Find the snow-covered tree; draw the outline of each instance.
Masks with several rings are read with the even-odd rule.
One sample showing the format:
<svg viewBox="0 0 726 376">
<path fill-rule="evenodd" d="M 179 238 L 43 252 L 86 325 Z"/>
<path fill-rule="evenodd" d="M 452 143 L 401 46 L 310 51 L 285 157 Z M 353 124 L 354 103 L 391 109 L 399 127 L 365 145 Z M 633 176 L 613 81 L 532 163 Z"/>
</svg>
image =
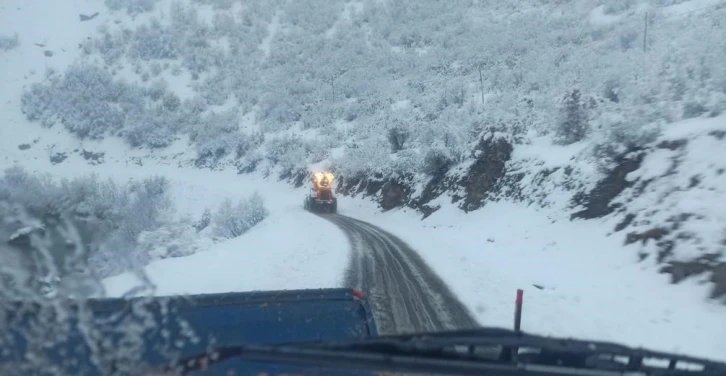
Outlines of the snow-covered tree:
<svg viewBox="0 0 726 376">
<path fill-rule="evenodd" d="M 45 175 L 35 176 L 20 168 L 10 168 L 0 180 L 0 200 L 17 204 L 29 215 L 38 219 L 38 229 L 51 225 L 69 223 L 74 227 L 83 247 L 83 254 L 79 256 L 82 263 L 100 275 L 109 276 L 147 262 L 149 256 L 137 248 L 138 236 L 145 231 L 153 231 L 170 222 L 173 206 L 168 194 L 168 182 L 165 178 L 153 177 L 126 184 L 120 184 L 110 180 L 104 182 L 94 175 L 56 181 Z M 64 244 L 56 241 L 52 250 L 56 251 L 58 260 L 65 259 L 68 251 Z M 16 226 L 13 231 L 19 230 L 20 224 L 5 223 L 9 226 Z"/>
<path fill-rule="evenodd" d="M 579 89 L 575 89 L 563 99 L 561 111 L 561 118 L 557 126 L 555 135 L 560 143 L 566 145 L 581 141 L 586 137 L 589 128 L 588 117 L 582 97 Z"/>
<path fill-rule="evenodd" d="M 242 200 L 235 204 L 228 198 L 223 201 L 218 210 L 214 215 L 213 219 L 215 235 L 224 238 L 232 238 L 240 236 L 267 217 L 269 213 L 265 206 L 262 196 L 258 193 L 255 193 L 247 198 Z"/>
</svg>

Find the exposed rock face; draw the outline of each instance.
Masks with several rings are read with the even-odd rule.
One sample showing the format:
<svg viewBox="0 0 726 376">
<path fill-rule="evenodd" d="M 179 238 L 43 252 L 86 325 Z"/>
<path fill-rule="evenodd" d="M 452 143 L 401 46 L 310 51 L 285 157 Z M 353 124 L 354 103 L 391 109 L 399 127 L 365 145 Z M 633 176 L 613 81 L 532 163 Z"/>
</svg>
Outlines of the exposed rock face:
<svg viewBox="0 0 726 376">
<path fill-rule="evenodd" d="M 571 218 L 589 219 L 603 217 L 616 212 L 622 218 L 614 229 L 615 233 L 630 228 L 624 237 L 624 245 L 632 245 L 638 248 L 639 261 L 643 261 L 652 256 L 657 264 L 661 264 L 660 272 L 670 275 L 672 284 L 678 283 L 686 279 L 701 275 L 713 284 L 709 295 L 714 299 L 726 299 L 726 239 L 720 244 L 705 244 L 703 239 L 688 225 L 694 221 L 709 221 L 702 214 L 672 210 L 673 214 L 665 218 L 661 215 L 655 215 L 672 208 L 654 206 L 645 210 L 629 207 L 625 203 L 621 208 L 610 203 L 628 188 L 627 197 L 617 201 L 630 203 L 647 192 L 657 192 L 661 200 L 676 192 L 682 192 L 694 189 L 710 189 L 702 187 L 704 178 L 700 175 L 692 175 L 688 181 L 664 185 L 664 181 L 692 172 L 683 170 L 683 164 L 689 151 L 690 141 L 685 139 L 675 139 L 662 141 L 642 149 L 629 151 L 617 159 L 618 163 L 596 186 L 590 193 L 582 194 L 573 200 L 575 204 L 583 204 L 585 209 L 573 214 Z M 656 175 L 626 180 L 628 174 L 639 169 L 646 159 L 659 150 L 666 150 L 671 152 L 669 159 L 663 160 L 669 165 Z M 694 249 L 706 252 L 706 248 L 712 250 L 699 256 L 679 257 L 679 249 Z M 719 131 L 713 131 L 708 134 L 720 141 L 723 136 Z M 719 175 L 718 166 L 713 166 L 713 174 Z"/>
<path fill-rule="evenodd" d="M 491 193 L 500 185 L 506 171 L 506 164 L 511 157 L 513 146 L 503 138 L 488 137 L 481 140 L 474 152 L 474 162 L 463 169 L 453 169 L 443 168 L 435 172 L 420 194 L 413 198 L 412 176 L 407 176 L 396 178 L 384 178 L 380 175 L 369 177 L 339 177 L 336 193 L 353 196 L 361 193 L 365 196 L 376 196 L 382 210 L 388 210 L 398 207 L 406 206 L 418 210 L 426 217 L 438 210 L 438 206 L 430 206 L 430 202 L 447 192 L 452 193 L 454 202 L 460 202 L 459 207 L 463 210 L 468 212 L 483 207 Z"/>
<path fill-rule="evenodd" d="M 399 207 L 404 205 L 410 189 L 406 186 L 396 181 L 387 181 L 381 189 L 381 196 L 379 202 L 381 207 L 384 211 Z"/>
<path fill-rule="evenodd" d="M 722 256 L 719 254 L 707 254 L 690 261 L 674 261 L 663 267 L 660 271 L 671 275 L 671 283 L 676 284 L 687 278 L 706 273 L 710 273 L 709 281 L 713 284 L 710 295 L 711 299 L 716 299 L 726 297 L 726 262 L 717 260 Z"/>
<path fill-rule="evenodd" d="M 586 219 L 590 219 L 602 217 L 613 212 L 617 208 L 610 205 L 611 201 L 627 188 L 631 187 L 633 183 L 626 180 L 626 175 L 640 168 L 645 153 L 640 152 L 636 152 L 636 155 L 631 157 L 625 156 L 619 158 L 616 167 L 602 180 L 601 180 L 591 192 L 585 196 L 584 201 L 585 209 L 571 215 L 571 219 L 579 218 Z"/>
<path fill-rule="evenodd" d="M 475 152 L 476 159 L 469 169 L 468 173 L 461 178 L 457 184 L 463 187 L 466 194 L 460 208 L 467 212 L 481 208 L 484 204 L 486 199 L 490 193 L 504 176 L 506 169 L 506 163 L 510 160 L 513 149 L 512 145 L 504 139 L 498 138 L 489 138 L 481 141 Z"/>
</svg>

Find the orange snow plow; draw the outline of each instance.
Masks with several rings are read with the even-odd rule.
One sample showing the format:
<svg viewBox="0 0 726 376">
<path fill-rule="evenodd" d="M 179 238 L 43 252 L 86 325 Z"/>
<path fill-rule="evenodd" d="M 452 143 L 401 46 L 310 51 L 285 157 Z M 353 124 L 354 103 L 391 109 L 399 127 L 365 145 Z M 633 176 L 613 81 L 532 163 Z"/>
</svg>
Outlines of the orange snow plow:
<svg viewBox="0 0 726 376">
<path fill-rule="evenodd" d="M 316 172 L 312 174 L 313 186 L 310 193 L 305 198 L 304 206 L 306 210 L 316 213 L 337 213 L 337 199 L 332 192 L 332 186 L 335 176 L 329 172 Z"/>
</svg>

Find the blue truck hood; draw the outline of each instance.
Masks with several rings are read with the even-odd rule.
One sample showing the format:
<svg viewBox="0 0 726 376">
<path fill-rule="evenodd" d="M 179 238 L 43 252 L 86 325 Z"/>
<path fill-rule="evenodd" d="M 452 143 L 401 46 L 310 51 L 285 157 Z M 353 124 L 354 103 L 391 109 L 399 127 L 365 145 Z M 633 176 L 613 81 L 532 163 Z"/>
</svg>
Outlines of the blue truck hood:
<svg viewBox="0 0 726 376">
<path fill-rule="evenodd" d="M 304 290 L 228 293 L 201 295 L 126 299 L 114 298 L 62 303 L 62 307 L 19 303 L 0 317 L 0 345 L 4 345 L 0 357 L 0 371 L 4 364 L 12 364 L 12 360 L 23 359 L 30 353 L 50 359 L 44 368 L 54 365 L 60 367 L 60 375 L 104 375 L 149 366 L 164 366 L 172 359 L 191 356 L 202 353 L 212 346 L 218 347 L 251 344 L 291 343 L 317 341 L 366 339 L 378 334 L 367 302 L 351 289 Z M 229 360 L 214 369 L 234 367 L 236 375 L 245 374 L 291 372 L 296 370 L 289 367 L 280 367 Z M 46 341 L 53 345 L 46 349 L 38 349 L 39 335 Z M 61 319 L 59 314 L 70 313 L 69 319 Z M 212 375 L 217 372 L 205 372 L 199 374 Z M 100 362 L 94 366 L 94 359 Z"/>
</svg>

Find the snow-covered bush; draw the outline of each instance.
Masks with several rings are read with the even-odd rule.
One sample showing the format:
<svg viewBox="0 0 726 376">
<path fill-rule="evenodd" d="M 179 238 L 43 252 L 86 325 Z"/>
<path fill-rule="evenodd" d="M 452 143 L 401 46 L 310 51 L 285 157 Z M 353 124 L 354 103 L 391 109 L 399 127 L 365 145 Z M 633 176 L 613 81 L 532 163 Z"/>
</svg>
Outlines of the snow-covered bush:
<svg viewBox="0 0 726 376">
<path fill-rule="evenodd" d="M 39 120 L 50 127 L 56 121 L 60 122 L 70 131 L 82 138 L 101 138 L 105 133 L 116 131 L 123 126 L 125 112 L 130 109 L 142 107 L 143 95 L 142 91 L 125 83 L 114 81 L 113 76 L 106 70 L 96 65 L 84 63 L 77 63 L 70 66 L 62 78 L 51 73 L 48 77 L 48 82 L 44 84 L 34 84 L 22 96 L 22 108 L 30 120 Z"/>
<path fill-rule="evenodd" d="M 199 242 L 199 236 L 192 223 L 182 221 L 166 224 L 153 231 L 142 231 L 139 236 L 138 243 L 139 250 L 149 256 L 150 260 L 155 260 L 176 257 L 188 256 L 198 251 L 201 246 Z"/>
<path fill-rule="evenodd" d="M 173 125 L 167 122 L 174 120 L 169 117 L 165 117 L 163 113 L 154 113 L 147 111 L 148 112 L 134 113 L 130 114 L 126 119 L 123 134 L 125 139 L 132 146 L 141 146 L 146 145 L 157 148 L 168 146 L 173 140 Z"/>
<path fill-rule="evenodd" d="M 415 149 L 405 149 L 393 155 L 389 163 L 383 167 L 383 169 L 385 176 L 398 178 L 415 175 L 423 170 L 423 156 Z"/>
<path fill-rule="evenodd" d="M 193 224 L 195 225 L 193 225 L 197 232 L 200 232 L 207 228 L 211 223 L 211 210 L 208 208 L 206 208 L 202 215 L 200 219 Z"/>
<path fill-rule="evenodd" d="M 63 220 L 71 221 L 76 228 L 86 252 L 85 259 L 97 273 L 105 276 L 117 273 L 132 267 L 136 267 L 148 260 L 148 256 L 138 251 L 137 246 L 138 236 L 144 231 L 152 231 L 169 222 L 173 207 L 168 194 L 168 182 L 165 178 L 157 177 L 148 178 L 141 181 L 119 184 L 110 180 L 102 181 L 94 175 L 56 182 L 46 175 L 34 176 L 19 168 L 7 169 L 0 181 L 0 200 L 19 204 L 29 215 L 39 219 L 40 227 Z M 67 251 L 59 243 L 57 251 L 61 254 Z"/>
<path fill-rule="evenodd" d="M 17 33 L 12 36 L 2 35 L 0 35 L 0 50 L 4 50 L 5 51 L 10 50 L 19 46 L 19 38 L 17 34 Z"/>
<path fill-rule="evenodd" d="M 230 9 L 234 1 L 235 0 L 194 0 L 194 2 L 195 2 L 203 4 L 209 4 L 218 9 L 226 10 Z"/>
<path fill-rule="evenodd" d="M 428 150 L 424 157 L 423 166 L 423 172 L 429 175 L 436 175 L 446 171 L 451 165 L 453 161 L 450 155 L 446 149 L 441 147 L 433 147 Z"/>
<path fill-rule="evenodd" d="M 372 175 L 372 173 L 383 173 L 390 164 L 389 145 L 382 134 L 380 137 L 373 137 L 354 142 L 346 146 L 345 153 L 342 157 L 333 159 L 341 174 L 345 176 L 349 176 Z"/>
<path fill-rule="evenodd" d="M 152 59 L 175 59 L 180 55 L 180 48 L 179 44 L 184 41 L 179 40 L 178 35 L 174 35 L 170 29 L 162 27 L 158 20 L 154 19 L 149 26 L 145 25 L 141 25 L 135 31 L 133 37 L 133 41 L 130 48 L 130 56 L 147 60 Z"/>
<path fill-rule="evenodd" d="M 391 145 L 391 150 L 394 152 L 398 152 L 402 150 L 405 146 L 406 142 L 410 136 L 409 132 L 401 125 L 394 125 L 388 129 L 387 137 Z"/>
<path fill-rule="evenodd" d="M 209 105 L 223 105 L 229 96 L 231 91 L 228 85 L 230 84 L 228 77 L 226 72 L 218 72 L 207 77 L 197 88 L 202 94 L 202 95 Z"/>
<path fill-rule="evenodd" d="M 159 0 L 105 0 L 105 4 L 109 9 L 114 10 L 119 10 L 126 9 L 127 13 L 133 15 L 150 11 L 154 9 L 154 5 Z"/>
<path fill-rule="evenodd" d="M 587 135 L 589 129 L 588 116 L 582 99 L 580 90 L 575 89 L 564 98 L 561 109 L 561 116 L 556 128 L 555 135 L 558 142 L 564 145 L 568 145 L 577 142 L 582 141 Z"/>
<path fill-rule="evenodd" d="M 239 112 L 235 109 L 229 110 L 217 113 L 210 113 L 203 117 L 198 124 L 191 125 L 190 138 L 196 145 L 198 161 L 200 162 L 216 161 L 228 155 L 234 155 L 236 159 L 242 156 L 252 149 L 258 146 L 262 141 L 260 134 L 244 134 L 239 131 Z"/>
<path fill-rule="evenodd" d="M 307 161 L 307 157 L 309 153 L 314 146 L 308 144 L 300 137 L 296 135 L 284 135 L 286 136 L 273 138 L 266 143 L 267 155 L 267 159 L 274 163 L 279 165 L 282 169 L 287 171 L 305 167 Z"/>
<path fill-rule="evenodd" d="M 240 236 L 267 217 L 269 213 L 264 204 L 262 196 L 258 193 L 255 193 L 249 197 L 240 201 L 235 205 L 230 198 L 223 201 L 217 212 L 213 215 L 214 231 L 215 235 L 222 238 L 232 238 Z"/>
</svg>

